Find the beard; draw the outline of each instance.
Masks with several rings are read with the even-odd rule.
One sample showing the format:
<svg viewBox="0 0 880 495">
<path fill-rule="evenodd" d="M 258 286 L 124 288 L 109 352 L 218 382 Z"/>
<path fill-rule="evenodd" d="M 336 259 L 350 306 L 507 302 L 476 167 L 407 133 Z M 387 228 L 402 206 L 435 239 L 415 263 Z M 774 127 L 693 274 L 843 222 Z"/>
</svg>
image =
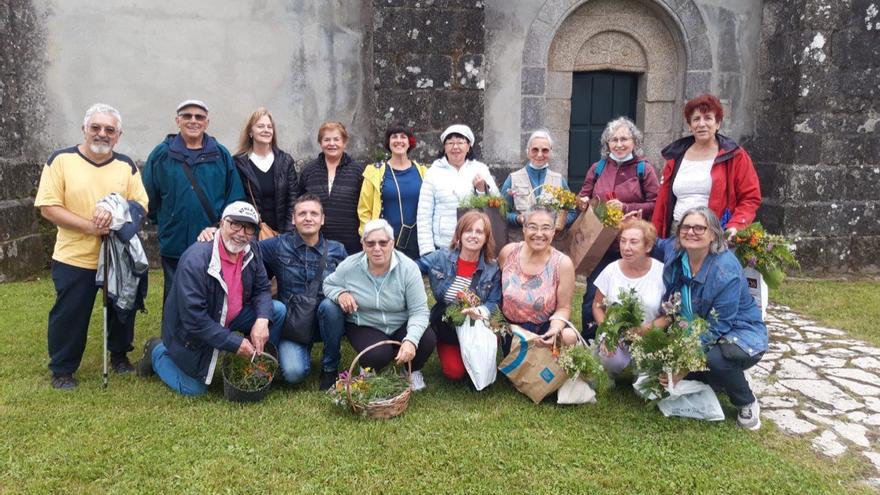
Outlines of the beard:
<svg viewBox="0 0 880 495">
<path fill-rule="evenodd" d="M 240 243 L 230 239 L 227 239 L 221 235 L 221 239 L 227 252 L 231 254 L 236 254 L 240 253 L 244 250 L 248 243 Z"/>
<path fill-rule="evenodd" d="M 89 148 L 91 152 L 97 155 L 105 155 L 111 153 L 112 147 L 108 144 L 97 141 L 93 141 L 89 144 Z"/>
</svg>

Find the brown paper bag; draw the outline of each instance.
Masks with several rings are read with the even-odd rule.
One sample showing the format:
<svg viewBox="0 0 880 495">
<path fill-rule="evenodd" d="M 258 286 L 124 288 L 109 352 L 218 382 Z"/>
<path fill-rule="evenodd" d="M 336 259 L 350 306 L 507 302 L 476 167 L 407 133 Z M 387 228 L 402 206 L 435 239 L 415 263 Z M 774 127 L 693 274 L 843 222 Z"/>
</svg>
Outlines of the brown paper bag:
<svg viewBox="0 0 880 495">
<path fill-rule="evenodd" d="M 507 243 L 507 221 L 498 208 L 460 208 L 457 209 L 457 220 L 467 212 L 473 210 L 485 213 L 489 218 L 491 225 L 491 229 L 496 248 L 494 255 L 496 258 L 500 251 Z"/>
<path fill-rule="evenodd" d="M 537 345 L 541 337 L 515 325 L 511 325 L 512 341 L 510 353 L 501 361 L 498 370 L 505 374 L 519 391 L 526 395 L 535 403 L 539 403 L 543 398 L 559 389 L 568 378 L 566 374 L 558 365 L 550 348 Z"/>
<path fill-rule="evenodd" d="M 563 250 L 572 260 L 577 274 L 589 275 L 597 265 L 608 249 L 616 240 L 618 233 L 618 229 L 604 226 L 594 213 L 592 204 L 588 209 L 581 214 L 570 227 L 563 240 Z"/>
</svg>

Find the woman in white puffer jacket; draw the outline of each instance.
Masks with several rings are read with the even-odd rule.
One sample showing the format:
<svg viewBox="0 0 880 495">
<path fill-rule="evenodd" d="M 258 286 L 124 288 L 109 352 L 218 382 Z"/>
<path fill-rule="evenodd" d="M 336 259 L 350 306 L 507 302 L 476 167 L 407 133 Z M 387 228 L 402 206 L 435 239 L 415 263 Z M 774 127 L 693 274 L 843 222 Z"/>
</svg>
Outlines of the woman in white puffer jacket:
<svg viewBox="0 0 880 495">
<path fill-rule="evenodd" d="M 472 147 L 475 138 L 469 126 L 457 124 L 449 127 L 441 134 L 443 149 L 441 157 L 435 160 L 424 176 L 419 198 L 417 217 L 419 250 L 421 257 L 439 248 L 449 246 L 457 223 L 457 208 L 462 200 L 474 194 L 491 194 L 498 195 L 499 191 L 486 165 L 474 159 Z"/>
</svg>

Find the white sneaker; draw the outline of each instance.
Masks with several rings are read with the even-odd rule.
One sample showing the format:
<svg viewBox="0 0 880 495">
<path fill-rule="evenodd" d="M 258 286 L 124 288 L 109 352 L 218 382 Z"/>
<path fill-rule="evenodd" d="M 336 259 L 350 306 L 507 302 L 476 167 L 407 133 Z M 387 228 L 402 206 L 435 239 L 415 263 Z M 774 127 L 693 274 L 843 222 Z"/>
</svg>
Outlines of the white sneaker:
<svg viewBox="0 0 880 495">
<path fill-rule="evenodd" d="M 411 388 L 415 392 L 423 390 L 426 388 L 425 380 L 421 371 L 413 371 L 410 377 Z"/>
<path fill-rule="evenodd" d="M 761 425 L 760 416 L 760 409 L 757 398 L 753 403 L 740 407 L 737 416 L 737 424 L 738 426 L 752 431 L 760 429 Z"/>
</svg>

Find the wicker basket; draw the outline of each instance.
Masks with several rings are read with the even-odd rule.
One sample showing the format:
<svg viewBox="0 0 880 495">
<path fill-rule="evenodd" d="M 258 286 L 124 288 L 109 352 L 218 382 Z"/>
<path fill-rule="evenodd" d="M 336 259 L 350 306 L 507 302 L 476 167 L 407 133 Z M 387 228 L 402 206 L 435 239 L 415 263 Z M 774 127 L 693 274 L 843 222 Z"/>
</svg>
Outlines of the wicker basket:
<svg viewBox="0 0 880 495">
<path fill-rule="evenodd" d="M 362 414 L 370 418 L 379 419 L 383 419 L 392 418 L 401 414 L 407 409 L 410 397 L 412 392 L 411 385 L 401 393 L 395 397 L 388 399 L 372 401 L 365 405 L 353 401 L 351 395 L 350 387 L 351 379 L 354 369 L 362 356 L 369 351 L 377 347 L 384 345 L 392 345 L 401 346 L 401 343 L 394 340 L 384 340 L 369 346 L 359 353 L 353 360 L 349 369 L 348 376 L 345 381 L 345 388 L 348 404 L 355 413 Z M 411 382 L 411 362 L 407 362 L 407 377 Z"/>
</svg>

